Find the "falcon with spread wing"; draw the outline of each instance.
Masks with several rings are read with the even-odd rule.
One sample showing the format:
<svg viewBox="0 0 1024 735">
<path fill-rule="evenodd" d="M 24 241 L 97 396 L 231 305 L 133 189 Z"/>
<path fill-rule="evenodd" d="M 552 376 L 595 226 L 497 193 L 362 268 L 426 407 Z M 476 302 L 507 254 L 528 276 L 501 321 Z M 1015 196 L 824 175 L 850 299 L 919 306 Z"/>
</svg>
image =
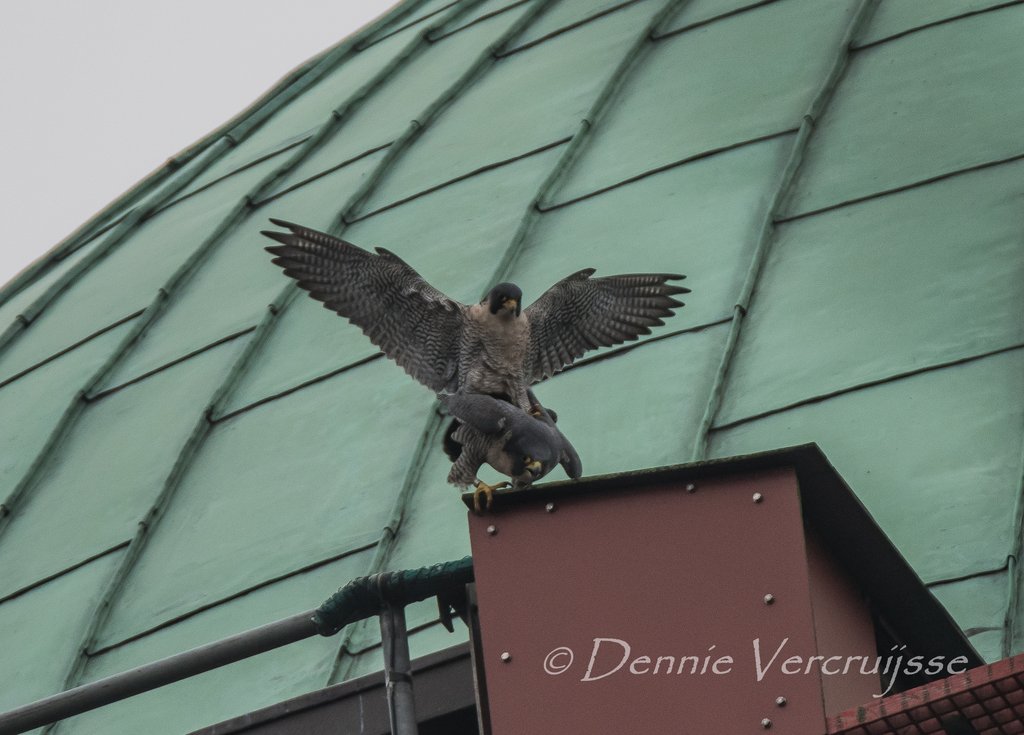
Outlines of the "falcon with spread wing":
<svg viewBox="0 0 1024 735">
<path fill-rule="evenodd" d="M 526 309 L 522 309 L 522 291 L 512 283 L 497 284 L 480 303 L 465 306 L 434 288 L 398 256 L 380 247 L 373 254 L 341 239 L 296 224 L 274 219 L 270 222 L 287 230 L 262 232 L 281 244 L 267 247 L 277 264 L 315 299 L 359 327 L 382 352 L 401 366 L 410 376 L 437 393 L 471 392 L 501 397 L 525 411 L 532 409 L 528 387 L 560 371 L 587 351 L 638 339 L 684 304 L 673 297 L 690 291 L 672 283 L 685 277 L 671 274 L 634 274 L 592 278 L 595 269 L 582 269 L 553 285 Z"/>
</svg>

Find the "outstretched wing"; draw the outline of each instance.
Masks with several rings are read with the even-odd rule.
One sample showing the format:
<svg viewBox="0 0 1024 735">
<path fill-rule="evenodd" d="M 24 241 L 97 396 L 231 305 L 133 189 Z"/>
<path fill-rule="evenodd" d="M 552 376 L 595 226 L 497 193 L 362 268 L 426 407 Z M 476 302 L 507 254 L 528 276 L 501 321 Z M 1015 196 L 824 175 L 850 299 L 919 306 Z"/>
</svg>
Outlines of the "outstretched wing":
<svg viewBox="0 0 1024 735">
<path fill-rule="evenodd" d="M 525 311 L 530 327 L 529 352 L 526 359 L 527 380 L 535 382 L 551 376 L 591 349 L 619 344 L 649 333 L 651 327 L 664 324 L 662 319 L 673 314 L 673 309 L 684 305 L 673 296 L 690 290 L 667 282 L 685 278 L 672 274 L 629 274 L 591 279 L 594 269 L 585 269 L 566 277 L 551 287 Z"/>
<path fill-rule="evenodd" d="M 279 266 L 315 299 L 359 327 L 384 354 L 395 361 L 411 376 L 435 392 L 445 389 L 455 376 L 465 321 L 465 306 L 449 298 L 426 282 L 415 270 L 391 252 L 378 247 L 375 254 L 333 236 L 284 221 L 271 219 L 272 224 L 287 228 L 290 232 L 262 231 L 264 235 L 282 244 L 265 248 L 275 256 L 272 262 Z"/>
</svg>

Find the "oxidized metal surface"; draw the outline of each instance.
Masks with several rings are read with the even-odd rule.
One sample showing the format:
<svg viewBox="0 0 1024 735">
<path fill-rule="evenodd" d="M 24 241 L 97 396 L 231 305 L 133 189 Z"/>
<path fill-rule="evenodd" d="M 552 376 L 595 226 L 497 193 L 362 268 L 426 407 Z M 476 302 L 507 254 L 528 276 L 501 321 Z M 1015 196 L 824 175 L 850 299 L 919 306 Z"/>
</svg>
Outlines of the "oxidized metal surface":
<svg viewBox="0 0 1024 735">
<path fill-rule="evenodd" d="M 821 733 L 825 719 L 818 673 L 782 673 L 783 661 L 797 655 L 803 663 L 816 652 L 802 521 L 795 473 L 776 469 L 765 473 L 704 480 L 689 494 L 682 485 L 651 486 L 555 500 L 555 512 L 547 512 L 546 502 L 524 503 L 485 517 L 470 516 L 491 724 L 494 735 L 562 733 L 689 732 L 756 732 L 767 718 L 780 732 Z M 762 492 L 762 503 L 752 502 L 753 493 Z"/>
</svg>

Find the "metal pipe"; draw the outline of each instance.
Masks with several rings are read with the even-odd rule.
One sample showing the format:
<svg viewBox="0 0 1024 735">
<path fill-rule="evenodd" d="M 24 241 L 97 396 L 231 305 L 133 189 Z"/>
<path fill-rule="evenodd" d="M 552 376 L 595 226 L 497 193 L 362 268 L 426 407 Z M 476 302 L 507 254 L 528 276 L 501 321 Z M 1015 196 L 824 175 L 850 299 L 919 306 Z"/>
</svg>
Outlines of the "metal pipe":
<svg viewBox="0 0 1024 735">
<path fill-rule="evenodd" d="M 87 684 L 54 695 L 0 715 L 0 735 L 15 735 L 128 697 L 316 635 L 318 631 L 314 610 L 275 622 Z"/>
<path fill-rule="evenodd" d="M 378 613 L 392 605 L 401 610 L 406 604 L 436 596 L 443 599 L 473 580 L 472 559 L 467 557 L 461 560 L 410 570 L 383 573 L 353 580 L 333 595 L 318 608 L 269 624 L 33 702 L 0 715 L 0 735 L 16 735 L 246 658 L 316 635 L 330 636 L 348 624 Z M 403 612 L 401 626 L 405 665 L 396 671 L 409 672 L 409 657 Z M 396 733 L 415 733 L 416 729 L 396 731 Z M 411 679 L 407 689 L 411 698 Z"/>
<path fill-rule="evenodd" d="M 380 618 L 386 689 L 390 726 L 392 735 L 417 735 L 418 731 L 415 709 L 411 671 L 411 665 L 404 608 L 388 605 L 381 611 Z"/>
</svg>

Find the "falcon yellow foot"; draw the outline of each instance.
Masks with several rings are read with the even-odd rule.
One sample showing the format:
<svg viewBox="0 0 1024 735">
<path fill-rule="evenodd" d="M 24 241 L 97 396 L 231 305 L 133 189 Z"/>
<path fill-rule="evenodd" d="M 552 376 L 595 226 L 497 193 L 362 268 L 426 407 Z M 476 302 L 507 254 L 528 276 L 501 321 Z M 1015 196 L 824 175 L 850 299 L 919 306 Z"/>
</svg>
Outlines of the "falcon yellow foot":
<svg viewBox="0 0 1024 735">
<path fill-rule="evenodd" d="M 474 508 L 477 513 L 482 513 L 484 509 L 489 510 L 492 504 L 494 490 L 506 487 L 510 487 L 512 484 L 506 481 L 500 482 L 494 485 L 490 485 L 478 480 L 476 484 L 473 496 L 474 504 Z M 480 501 L 481 495 L 485 496 L 486 501 L 482 509 Z"/>
</svg>

